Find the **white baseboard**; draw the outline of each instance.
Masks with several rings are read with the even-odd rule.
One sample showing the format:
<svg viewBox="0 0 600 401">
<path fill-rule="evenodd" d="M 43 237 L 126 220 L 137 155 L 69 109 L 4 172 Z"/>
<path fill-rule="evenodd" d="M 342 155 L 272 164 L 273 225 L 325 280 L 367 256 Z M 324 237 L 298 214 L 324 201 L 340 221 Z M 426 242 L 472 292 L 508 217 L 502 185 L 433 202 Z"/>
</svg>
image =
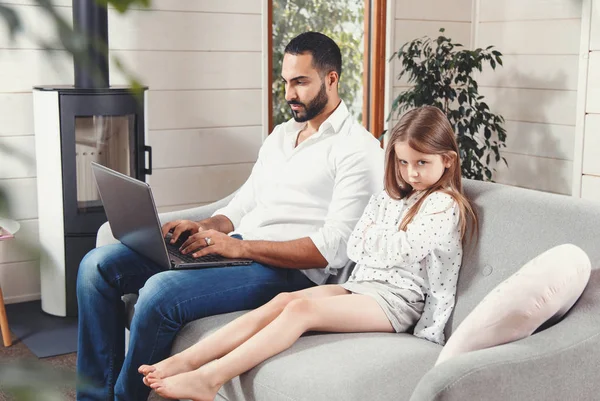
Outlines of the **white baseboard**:
<svg viewBox="0 0 600 401">
<path fill-rule="evenodd" d="M 7 304 L 18 303 L 32 301 L 41 299 L 41 294 L 39 293 L 36 293 L 32 294 L 28 294 L 15 296 L 7 297 L 4 300 L 6 305 Z"/>
</svg>

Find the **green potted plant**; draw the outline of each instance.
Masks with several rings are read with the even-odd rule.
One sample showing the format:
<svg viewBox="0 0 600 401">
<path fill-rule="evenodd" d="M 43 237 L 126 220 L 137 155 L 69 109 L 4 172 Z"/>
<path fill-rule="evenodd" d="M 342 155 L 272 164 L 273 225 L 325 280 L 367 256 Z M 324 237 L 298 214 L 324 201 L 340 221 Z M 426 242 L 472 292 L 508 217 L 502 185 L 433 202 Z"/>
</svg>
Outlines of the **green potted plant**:
<svg viewBox="0 0 600 401">
<path fill-rule="evenodd" d="M 394 99 L 389 119 L 393 113 L 400 115 L 406 110 L 424 105 L 431 105 L 439 108 L 446 114 L 456 133 L 462 162 L 462 177 L 480 180 L 491 180 L 494 169 L 492 164 L 502 161 L 506 164 L 506 159 L 500 155 L 500 150 L 505 147 L 506 132 L 503 126 L 504 118 L 491 112 L 482 95 L 478 91 L 478 85 L 473 75 L 476 70 L 481 72 L 487 63 L 493 69 L 502 64 L 502 54 L 492 46 L 482 49 L 469 50 L 444 35 L 444 28 L 440 28 L 440 37 L 433 39 L 426 37 L 418 38 L 404 44 L 391 58 L 400 60 L 402 70 L 397 78 L 408 77 L 408 82 L 412 87 L 401 93 Z"/>
<path fill-rule="evenodd" d="M 0 393 L 6 393 L 19 401 L 29 401 L 38 400 L 59 401 L 65 399 L 64 390 L 69 389 L 74 389 L 77 383 L 84 386 L 90 386 L 84 378 L 76 378 L 76 373 L 65 369 L 58 368 L 34 359 L 20 359 L 15 361 L 0 361 Z M 71 23 L 61 15 L 52 0 L 33 0 L 31 3 L 39 8 L 50 19 L 54 32 L 53 40 L 49 41 L 45 38 L 39 38 L 27 31 L 22 19 L 14 5 L 10 3 L 0 5 L 0 25 L 4 25 L 10 39 L 14 41 L 18 36 L 29 37 L 36 41 L 42 49 L 47 50 L 62 48 L 74 57 L 83 57 L 87 46 L 97 46 L 105 55 L 108 50 L 105 45 L 86 38 L 79 32 L 73 28 Z M 134 6 L 145 8 L 150 6 L 150 0 L 96 0 L 101 4 L 112 7 L 122 14 Z M 118 59 L 114 59 L 118 69 L 126 75 L 134 93 L 140 93 L 140 84 Z M 0 217 L 11 217 L 6 189 L 0 186 Z M 29 163 L 33 162 L 25 154 L 20 154 L 14 148 L 0 142 L 0 160 L 3 154 L 15 154 Z M 33 253 L 39 251 L 33 247 L 27 248 Z M 48 60 L 53 61 L 51 53 L 48 53 Z M 0 399 L 4 399 L 1 394 Z"/>
</svg>

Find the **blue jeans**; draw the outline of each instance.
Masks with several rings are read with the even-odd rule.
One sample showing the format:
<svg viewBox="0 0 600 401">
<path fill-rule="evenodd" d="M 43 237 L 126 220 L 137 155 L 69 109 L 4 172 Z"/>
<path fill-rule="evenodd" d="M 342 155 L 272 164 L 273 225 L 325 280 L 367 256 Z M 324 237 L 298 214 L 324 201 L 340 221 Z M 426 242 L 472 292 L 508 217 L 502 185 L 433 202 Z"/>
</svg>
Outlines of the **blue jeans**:
<svg viewBox="0 0 600 401">
<path fill-rule="evenodd" d="M 247 266 L 174 271 L 163 269 L 121 244 L 97 248 L 88 253 L 82 261 L 78 272 L 77 289 L 79 316 L 77 371 L 80 377 L 89 381 L 92 385 L 80 385 L 77 391 L 77 401 L 100 400 L 138 401 L 147 399 L 150 389 L 142 383 L 142 376 L 137 370 L 141 364 L 154 364 L 169 356 L 171 347 L 177 333 L 186 323 L 208 316 L 256 308 L 267 302 L 278 293 L 303 289 L 315 285 L 301 272 L 294 269 L 275 268 L 257 263 Z M 122 295 L 130 293 L 139 294 L 130 328 L 130 340 L 127 356 L 124 349 L 124 334 L 126 319 Z"/>
</svg>

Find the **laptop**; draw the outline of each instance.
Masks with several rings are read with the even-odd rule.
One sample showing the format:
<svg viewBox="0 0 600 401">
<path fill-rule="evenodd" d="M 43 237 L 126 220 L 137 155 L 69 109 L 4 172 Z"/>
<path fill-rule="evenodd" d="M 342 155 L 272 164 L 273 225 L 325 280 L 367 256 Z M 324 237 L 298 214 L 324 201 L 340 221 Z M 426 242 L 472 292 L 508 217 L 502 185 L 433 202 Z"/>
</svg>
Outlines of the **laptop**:
<svg viewBox="0 0 600 401">
<path fill-rule="evenodd" d="M 220 267 L 250 264 L 254 261 L 247 259 L 233 259 L 214 254 L 196 258 L 181 253 L 179 249 L 185 238 L 180 238 L 176 244 L 170 244 L 170 238 L 165 239 L 162 235 L 161 227 L 150 186 L 146 183 L 113 170 L 97 163 L 91 162 L 93 172 L 103 205 L 114 236 L 129 248 L 166 269 L 194 269 Z"/>
</svg>

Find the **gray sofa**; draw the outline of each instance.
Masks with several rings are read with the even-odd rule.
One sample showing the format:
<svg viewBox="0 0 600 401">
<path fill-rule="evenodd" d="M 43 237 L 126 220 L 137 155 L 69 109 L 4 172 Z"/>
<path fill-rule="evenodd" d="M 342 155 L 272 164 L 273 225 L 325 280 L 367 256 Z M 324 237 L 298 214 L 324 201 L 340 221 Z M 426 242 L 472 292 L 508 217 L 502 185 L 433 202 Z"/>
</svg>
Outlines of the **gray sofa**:
<svg viewBox="0 0 600 401">
<path fill-rule="evenodd" d="M 586 251 L 592 262 L 591 278 L 582 296 L 568 314 L 558 323 L 520 341 L 462 355 L 433 367 L 442 347 L 407 334 L 307 334 L 290 349 L 226 384 L 219 392 L 218 400 L 309 401 L 356 400 L 443 401 L 510 400 L 544 401 L 555 400 L 600 400 L 600 205 L 573 198 L 495 184 L 466 180 L 465 185 L 467 196 L 475 203 L 480 219 L 480 233 L 477 244 L 467 245 L 459 280 L 456 307 L 446 329 L 446 337 L 450 336 L 460 323 L 487 293 L 532 258 L 555 245 L 572 242 Z M 244 312 L 209 317 L 189 323 L 178 333 L 172 352 L 181 351 Z M 215 204 L 180 212 L 161 215 L 163 221 L 179 218 L 200 219 L 208 215 L 226 199 Z M 103 226 L 99 233 L 97 246 L 114 241 L 107 226 Z M 128 297 L 131 311 L 136 297 Z"/>
</svg>

